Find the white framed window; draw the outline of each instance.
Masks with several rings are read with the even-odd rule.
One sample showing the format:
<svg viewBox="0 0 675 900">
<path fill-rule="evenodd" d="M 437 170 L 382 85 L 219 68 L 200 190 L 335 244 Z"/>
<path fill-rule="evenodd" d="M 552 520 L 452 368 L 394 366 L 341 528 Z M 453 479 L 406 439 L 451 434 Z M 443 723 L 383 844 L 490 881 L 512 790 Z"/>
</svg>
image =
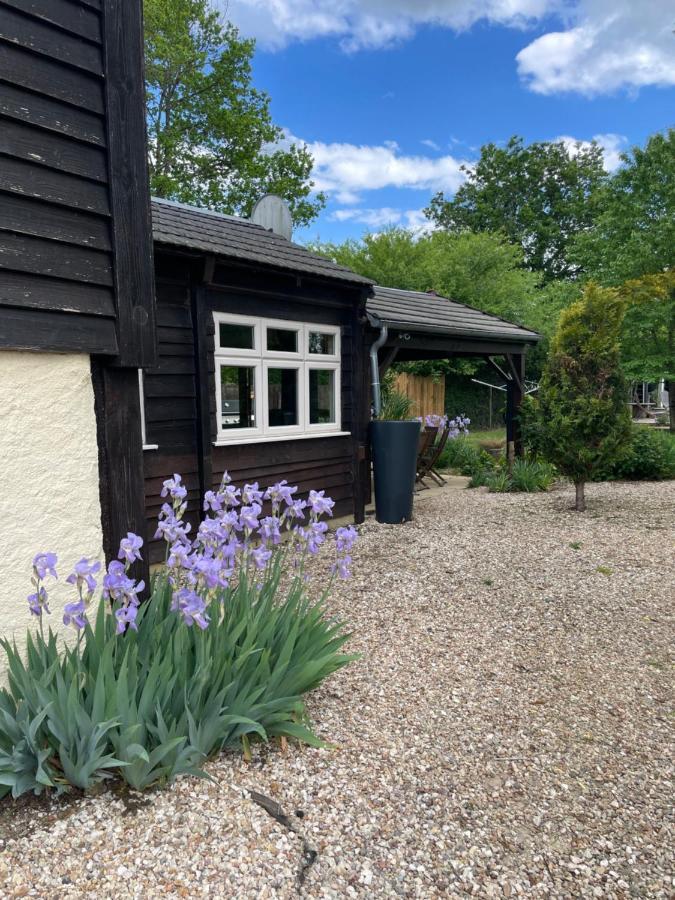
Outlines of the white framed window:
<svg viewBox="0 0 675 900">
<path fill-rule="evenodd" d="M 218 418 L 218 443 L 232 443 L 250 440 L 271 440 L 329 434 L 341 434 L 341 404 L 340 327 L 227 314 L 215 312 L 214 316 L 215 332 L 215 383 Z"/>
</svg>

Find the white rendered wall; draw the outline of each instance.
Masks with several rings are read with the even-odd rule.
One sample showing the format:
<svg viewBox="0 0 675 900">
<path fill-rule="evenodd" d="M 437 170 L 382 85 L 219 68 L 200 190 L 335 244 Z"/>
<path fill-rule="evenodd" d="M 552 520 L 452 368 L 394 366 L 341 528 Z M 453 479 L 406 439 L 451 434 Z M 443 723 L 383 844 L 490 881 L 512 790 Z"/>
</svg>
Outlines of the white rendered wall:
<svg viewBox="0 0 675 900">
<path fill-rule="evenodd" d="M 32 558 L 38 552 L 57 552 L 59 581 L 47 583 L 52 614 L 44 618 L 54 629 L 65 630 L 61 620 L 64 602 L 75 597 L 65 579 L 74 563 L 84 556 L 103 560 L 96 427 L 89 355 L 80 354 L 30 353 L 0 350 L 0 636 L 16 638 L 18 644 L 24 644 L 27 625 L 35 628 L 37 621 L 28 611 L 26 595 L 32 591 L 30 582 Z M 5 656 L 0 650 L 0 671 L 5 669 Z"/>
</svg>

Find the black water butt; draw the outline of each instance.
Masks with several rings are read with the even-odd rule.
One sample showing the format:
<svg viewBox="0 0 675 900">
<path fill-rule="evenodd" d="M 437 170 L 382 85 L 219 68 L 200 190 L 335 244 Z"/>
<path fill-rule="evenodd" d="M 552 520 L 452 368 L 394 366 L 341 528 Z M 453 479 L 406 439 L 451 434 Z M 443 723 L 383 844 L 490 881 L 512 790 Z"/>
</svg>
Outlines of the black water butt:
<svg viewBox="0 0 675 900">
<path fill-rule="evenodd" d="M 420 430 L 421 424 L 415 421 L 390 421 L 376 420 L 371 423 L 371 442 L 373 462 L 376 512 L 376 520 L 381 523 L 397 524 L 412 519 L 413 500 Z"/>
</svg>

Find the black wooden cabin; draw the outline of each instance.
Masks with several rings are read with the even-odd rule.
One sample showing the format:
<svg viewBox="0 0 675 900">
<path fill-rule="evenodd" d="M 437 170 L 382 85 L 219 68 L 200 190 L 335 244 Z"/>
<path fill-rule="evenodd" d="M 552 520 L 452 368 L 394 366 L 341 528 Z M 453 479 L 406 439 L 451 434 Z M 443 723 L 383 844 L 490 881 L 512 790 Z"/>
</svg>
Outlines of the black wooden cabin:
<svg viewBox="0 0 675 900">
<path fill-rule="evenodd" d="M 160 506 L 162 481 L 178 471 L 188 485 L 189 514 L 196 525 L 205 491 L 218 487 L 226 469 L 237 484 L 258 481 L 265 486 L 284 478 L 304 492 L 322 488 L 336 500 L 335 514 L 363 518 L 367 487 L 366 450 L 370 403 L 369 377 L 364 346 L 365 304 L 372 282 L 244 219 L 221 215 L 162 200 L 152 200 L 155 266 L 157 327 L 159 354 L 157 364 L 144 369 L 143 382 L 145 422 L 145 500 L 149 534 L 153 533 Z M 149 552 L 152 563 L 163 559 L 163 547 L 155 543 Z"/>
</svg>

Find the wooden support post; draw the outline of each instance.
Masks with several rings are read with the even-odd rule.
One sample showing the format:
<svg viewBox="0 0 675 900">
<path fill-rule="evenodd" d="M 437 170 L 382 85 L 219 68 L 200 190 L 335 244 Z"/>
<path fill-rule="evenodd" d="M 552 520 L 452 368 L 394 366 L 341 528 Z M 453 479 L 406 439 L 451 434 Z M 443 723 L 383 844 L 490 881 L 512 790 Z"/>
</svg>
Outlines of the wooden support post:
<svg viewBox="0 0 675 900">
<path fill-rule="evenodd" d="M 211 401 L 212 391 L 209 361 L 211 357 L 208 327 L 211 317 L 207 310 L 205 285 L 198 284 L 191 287 L 191 313 L 194 343 L 194 355 L 195 359 L 197 410 L 198 415 L 197 426 L 197 440 L 200 500 L 199 507 L 202 511 L 204 494 L 213 488 L 211 413 Z"/>
<path fill-rule="evenodd" d="M 145 499 L 141 418 L 138 373 L 137 368 L 119 368 L 92 359 L 92 370 L 99 451 L 99 475 L 104 554 L 107 562 L 117 557 L 120 541 L 129 531 L 139 535 L 144 539 L 143 561 L 135 563 L 130 570 L 133 578 L 146 580 L 146 594 L 149 586 L 149 566 L 147 556 L 147 524 L 145 512 Z"/>
<path fill-rule="evenodd" d="M 507 402 L 506 419 L 507 441 L 507 457 L 510 462 L 516 457 L 523 457 L 523 447 L 521 431 L 519 421 L 519 415 L 524 393 L 524 354 L 507 355 L 507 361 L 510 371 L 511 377 L 507 382 Z"/>
</svg>

